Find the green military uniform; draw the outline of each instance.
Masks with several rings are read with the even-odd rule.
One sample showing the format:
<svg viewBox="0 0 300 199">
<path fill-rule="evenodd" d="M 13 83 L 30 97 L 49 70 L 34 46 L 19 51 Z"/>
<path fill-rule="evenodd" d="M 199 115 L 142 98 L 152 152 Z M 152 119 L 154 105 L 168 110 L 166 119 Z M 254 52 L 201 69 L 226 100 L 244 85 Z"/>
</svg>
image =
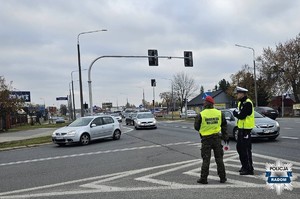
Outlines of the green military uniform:
<svg viewBox="0 0 300 199">
<path fill-rule="evenodd" d="M 207 185 L 207 178 L 209 174 L 209 168 L 211 156 L 211 150 L 215 151 L 214 152 L 215 159 L 217 166 L 217 172 L 220 178 L 220 182 L 223 183 L 227 180 L 226 175 L 225 168 L 223 160 L 223 154 L 224 156 L 223 148 L 221 143 L 222 139 L 228 142 L 228 136 L 226 131 L 227 127 L 227 123 L 223 114 L 218 110 L 211 107 L 207 107 L 196 117 L 194 127 L 199 132 L 201 139 L 202 146 L 201 150 L 201 154 L 203 161 L 201 169 L 201 173 L 200 180 L 196 181 Z M 222 135 L 218 134 L 222 131 Z"/>
</svg>

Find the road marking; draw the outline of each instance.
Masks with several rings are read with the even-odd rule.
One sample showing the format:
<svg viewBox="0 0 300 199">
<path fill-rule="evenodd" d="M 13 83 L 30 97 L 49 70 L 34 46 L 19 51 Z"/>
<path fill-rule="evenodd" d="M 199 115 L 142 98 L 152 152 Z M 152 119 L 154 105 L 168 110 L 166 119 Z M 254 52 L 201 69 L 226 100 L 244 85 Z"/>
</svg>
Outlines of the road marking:
<svg viewBox="0 0 300 199">
<path fill-rule="evenodd" d="M 281 136 L 281 138 L 287 139 L 291 139 L 298 140 L 300 138 L 296 137 L 285 136 Z"/>
<path fill-rule="evenodd" d="M 0 166 L 5 166 L 21 164 L 36 162 L 48 161 L 53 160 L 71 158 L 83 156 L 86 156 L 103 154 L 112 153 L 129 151 L 145 149 L 160 148 L 160 147 L 169 146 L 184 145 L 192 143 L 190 142 L 176 142 L 178 143 L 173 143 L 158 145 L 153 145 L 137 147 L 127 148 L 111 150 L 101 151 L 92 152 L 86 153 L 74 154 L 70 155 L 58 156 L 43 158 L 27 160 L 12 162 L 5 163 L 1 163 Z"/>
<path fill-rule="evenodd" d="M 292 137 L 286 136 L 282 136 L 279 138 L 289 139 L 298 140 L 300 138 L 296 137 Z"/>
<path fill-rule="evenodd" d="M 172 163 L 145 168 L 126 171 L 117 173 L 76 180 L 59 183 L 36 187 L 12 191 L 0 193 L 0 198 L 4 199 L 13 198 L 37 198 L 54 196 L 67 196 L 69 197 L 73 195 L 98 193 L 107 192 L 121 192 L 140 191 L 163 190 L 204 189 L 227 188 L 262 188 L 266 186 L 266 183 L 263 175 L 240 176 L 236 170 L 239 166 L 234 162 L 239 162 L 238 154 L 233 151 L 225 154 L 224 159 L 228 182 L 224 184 L 217 183 L 219 177 L 215 174 L 210 174 L 208 178 L 212 184 L 205 185 L 195 184 L 195 177 L 199 178 L 200 170 L 199 166 L 202 161 L 198 159 L 194 159 L 180 162 Z M 181 174 L 194 177 L 188 182 L 184 181 L 180 182 L 175 181 L 167 176 L 172 176 L 171 172 L 176 172 L 175 176 Z M 136 182 L 129 188 L 127 183 L 125 186 L 117 186 L 120 180 L 133 181 L 141 181 L 147 184 L 140 186 L 135 186 Z M 279 158 L 257 154 L 253 154 L 253 158 L 267 158 L 266 161 L 275 160 Z M 211 162 L 210 169 L 211 173 L 216 172 L 216 162 Z M 300 183 L 293 181 L 293 188 L 300 188 Z M 255 165 L 263 166 L 264 162 L 254 162 Z M 291 162 L 295 165 L 300 165 L 298 162 Z M 253 182 L 249 182 L 249 179 L 253 179 Z M 239 176 L 230 178 L 229 176 Z M 258 170 L 264 172 L 264 169 Z M 283 160 L 289 162 L 291 161 L 285 160 Z M 295 172 L 293 175 L 297 175 Z"/>
<path fill-rule="evenodd" d="M 236 151 L 227 151 L 224 155 L 224 163 L 225 163 L 228 182 L 224 184 L 216 183 L 219 179 L 216 173 L 216 163 L 212 162 L 210 166 L 211 173 L 208 178 L 212 184 L 209 184 L 204 186 L 195 183 L 195 177 L 200 177 L 200 164 L 202 161 L 198 159 L 194 159 L 185 161 L 172 163 L 151 167 L 104 175 L 59 183 L 36 187 L 0 193 L 0 198 L 6 199 L 11 198 L 37 198 L 55 196 L 69 196 L 81 194 L 86 194 L 106 192 L 121 192 L 153 190 L 167 190 L 190 189 L 203 189 L 226 188 L 262 188 L 266 186 L 266 182 L 263 173 L 265 172 L 264 166 L 266 162 L 264 161 L 275 161 L 279 158 L 253 153 L 253 158 L 260 160 L 260 162 L 254 160 L 255 172 L 259 171 L 263 174 L 257 175 L 240 176 L 236 169 L 239 168 L 239 157 Z M 130 188 L 127 183 L 125 186 L 117 186 L 121 180 L 132 181 L 141 181 L 149 185 L 137 186 L 136 187 L 134 182 Z M 176 172 L 175 175 L 185 175 L 194 177 L 189 181 L 179 181 L 179 182 L 172 180 L 172 172 Z M 300 163 L 298 162 L 286 160 L 281 160 L 293 164 L 293 176 L 297 177 L 298 174 L 294 170 L 300 170 Z M 300 183 L 296 181 L 293 181 L 293 188 L 300 188 Z M 190 142 L 181 142 L 177 143 L 171 143 L 175 145 L 184 144 L 190 145 Z M 249 179 L 255 180 L 249 183 Z M 231 178 L 230 176 L 237 176 Z M 140 147 L 134 147 L 137 149 Z M 66 186 L 65 190 L 63 186 Z"/>
</svg>

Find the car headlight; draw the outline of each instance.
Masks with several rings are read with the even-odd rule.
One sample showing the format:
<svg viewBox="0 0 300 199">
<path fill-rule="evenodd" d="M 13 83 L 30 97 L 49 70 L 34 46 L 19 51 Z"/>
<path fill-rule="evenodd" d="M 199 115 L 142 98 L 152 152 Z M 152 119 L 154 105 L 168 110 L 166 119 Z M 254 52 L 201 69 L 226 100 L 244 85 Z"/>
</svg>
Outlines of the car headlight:
<svg viewBox="0 0 300 199">
<path fill-rule="evenodd" d="M 275 124 L 278 129 L 280 126 L 278 122 L 277 123 L 277 120 Z"/>
<path fill-rule="evenodd" d="M 155 121 L 154 119 L 153 124 L 156 124 L 156 120 Z"/>
<path fill-rule="evenodd" d="M 74 136 L 76 132 L 75 131 L 71 131 L 66 134 L 69 136 Z"/>
<path fill-rule="evenodd" d="M 137 121 L 137 125 L 138 123 L 140 126 L 141 122 L 142 121 Z"/>
</svg>

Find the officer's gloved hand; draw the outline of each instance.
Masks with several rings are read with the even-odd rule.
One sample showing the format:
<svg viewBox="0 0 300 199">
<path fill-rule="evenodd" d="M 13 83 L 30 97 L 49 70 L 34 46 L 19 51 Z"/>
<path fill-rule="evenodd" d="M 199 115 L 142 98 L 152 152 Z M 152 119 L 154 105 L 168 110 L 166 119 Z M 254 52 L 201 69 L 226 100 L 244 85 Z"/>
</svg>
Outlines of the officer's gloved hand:
<svg viewBox="0 0 300 199">
<path fill-rule="evenodd" d="M 238 114 L 238 113 L 239 112 L 235 109 L 233 112 L 233 114 L 236 118 Z"/>
</svg>

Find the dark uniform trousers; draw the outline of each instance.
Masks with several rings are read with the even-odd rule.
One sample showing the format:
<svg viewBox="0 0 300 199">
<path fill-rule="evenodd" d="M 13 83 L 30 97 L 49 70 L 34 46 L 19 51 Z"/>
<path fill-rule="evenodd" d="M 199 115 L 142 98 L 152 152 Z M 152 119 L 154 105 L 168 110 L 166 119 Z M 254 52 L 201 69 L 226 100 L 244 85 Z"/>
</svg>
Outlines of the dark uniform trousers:
<svg viewBox="0 0 300 199">
<path fill-rule="evenodd" d="M 242 165 L 242 170 L 251 171 L 253 171 L 252 152 L 251 153 L 252 148 L 251 139 L 251 129 L 239 129 L 238 132 L 238 138 L 236 146 L 237 151 L 239 155 L 240 161 Z"/>
<path fill-rule="evenodd" d="M 223 154 L 224 156 L 223 148 L 221 142 L 221 138 L 218 134 L 214 134 L 212 135 L 206 136 L 202 136 L 201 141 L 202 145 L 201 150 L 201 154 L 203 161 L 201 169 L 201 176 L 199 176 L 203 179 L 207 179 L 207 178 L 209 174 L 209 168 L 211 156 L 211 150 L 215 151 L 214 152 L 215 161 L 217 165 L 217 171 L 220 178 L 223 179 L 226 177 L 225 170 L 224 162 L 223 161 Z"/>
</svg>

